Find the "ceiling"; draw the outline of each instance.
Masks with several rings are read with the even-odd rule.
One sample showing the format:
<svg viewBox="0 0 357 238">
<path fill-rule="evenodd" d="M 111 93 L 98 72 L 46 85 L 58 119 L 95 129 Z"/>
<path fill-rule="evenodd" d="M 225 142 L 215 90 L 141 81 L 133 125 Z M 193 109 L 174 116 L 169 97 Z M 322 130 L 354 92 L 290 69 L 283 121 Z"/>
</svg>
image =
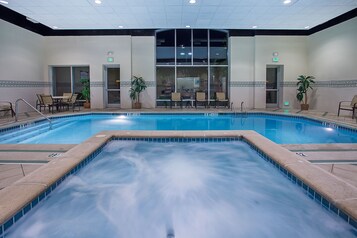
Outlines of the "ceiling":
<svg viewBox="0 0 357 238">
<path fill-rule="evenodd" d="M 209 29 L 273 29 L 302 30 L 312 28 L 356 8 L 357 8 L 357 0 L 291 0 L 291 3 L 283 4 L 284 0 L 198 0 L 193 4 L 189 3 L 190 0 L 101 0 L 101 4 L 96 4 L 94 0 L 0 0 L 0 4 L 8 8 L 47 26 L 53 29 L 150 29 L 183 28 L 187 27 Z"/>
</svg>

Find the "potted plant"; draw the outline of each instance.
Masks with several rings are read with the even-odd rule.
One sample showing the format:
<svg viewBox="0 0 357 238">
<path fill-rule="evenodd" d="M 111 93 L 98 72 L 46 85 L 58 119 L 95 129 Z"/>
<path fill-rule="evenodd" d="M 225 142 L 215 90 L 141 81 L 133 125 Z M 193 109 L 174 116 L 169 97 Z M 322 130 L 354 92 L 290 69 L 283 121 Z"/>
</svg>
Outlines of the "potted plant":
<svg viewBox="0 0 357 238">
<path fill-rule="evenodd" d="M 82 94 L 83 99 L 87 101 L 83 104 L 84 108 L 90 108 L 90 80 L 88 79 L 81 79 L 80 82 L 82 83 L 83 87 L 81 92 Z"/>
<path fill-rule="evenodd" d="M 297 79 L 298 80 L 297 85 L 298 86 L 297 93 L 296 97 L 299 102 L 302 102 L 304 98 L 304 103 L 301 103 L 301 110 L 308 110 L 309 108 L 309 104 L 306 102 L 308 101 L 307 92 L 309 88 L 312 89 L 311 84 L 313 84 L 316 82 L 312 79 L 315 79 L 315 77 L 311 76 L 300 75 Z"/>
<path fill-rule="evenodd" d="M 133 104 L 133 108 L 135 109 L 139 109 L 141 108 L 140 97 L 140 93 L 144 91 L 147 87 L 145 82 L 143 78 L 142 77 L 134 76 L 133 77 L 131 83 L 131 87 L 129 91 L 130 95 L 131 100 L 132 98 Z"/>
</svg>

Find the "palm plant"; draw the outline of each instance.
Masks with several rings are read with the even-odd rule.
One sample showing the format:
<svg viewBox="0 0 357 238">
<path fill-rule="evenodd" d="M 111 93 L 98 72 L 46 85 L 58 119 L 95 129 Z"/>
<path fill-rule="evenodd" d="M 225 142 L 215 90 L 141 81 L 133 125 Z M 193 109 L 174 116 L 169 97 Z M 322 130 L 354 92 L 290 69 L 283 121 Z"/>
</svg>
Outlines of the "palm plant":
<svg viewBox="0 0 357 238">
<path fill-rule="evenodd" d="M 85 99 L 87 103 L 88 102 L 90 101 L 90 83 L 89 79 L 81 79 L 80 82 L 81 82 L 83 87 L 81 91 L 83 99 Z"/>
<path fill-rule="evenodd" d="M 298 81 L 296 85 L 298 86 L 298 90 L 297 88 L 298 93 L 297 93 L 296 97 L 299 102 L 302 102 L 304 98 L 304 104 L 307 104 L 308 99 L 307 92 L 309 88 L 312 89 L 314 89 L 310 86 L 316 82 L 312 79 L 315 79 L 315 77 L 311 76 L 300 75 L 297 79 Z"/>
<path fill-rule="evenodd" d="M 133 77 L 131 83 L 131 87 L 129 91 L 130 95 L 130 97 L 135 103 L 136 104 L 140 104 L 140 93 L 146 89 L 147 87 L 145 81 L 142 77 L 134 76 Z"/>
</svg>

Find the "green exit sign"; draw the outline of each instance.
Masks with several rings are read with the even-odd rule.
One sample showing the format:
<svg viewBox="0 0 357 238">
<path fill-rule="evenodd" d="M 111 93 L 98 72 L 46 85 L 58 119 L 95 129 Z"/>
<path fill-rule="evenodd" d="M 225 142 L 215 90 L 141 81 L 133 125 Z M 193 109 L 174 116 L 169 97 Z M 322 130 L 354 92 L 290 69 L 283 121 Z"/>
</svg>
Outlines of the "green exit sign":
<svg viewBox="0 0 357 238">
<path fill-rule="evenodd" d="M 107 62 L 114 62 L 114 57 L 107 57 Z"/>
<path fill-rule="evenodd" d="M 279 57 L 273 57 L 272 60 L 274 62 L 279 62 Z"/>
</svg>

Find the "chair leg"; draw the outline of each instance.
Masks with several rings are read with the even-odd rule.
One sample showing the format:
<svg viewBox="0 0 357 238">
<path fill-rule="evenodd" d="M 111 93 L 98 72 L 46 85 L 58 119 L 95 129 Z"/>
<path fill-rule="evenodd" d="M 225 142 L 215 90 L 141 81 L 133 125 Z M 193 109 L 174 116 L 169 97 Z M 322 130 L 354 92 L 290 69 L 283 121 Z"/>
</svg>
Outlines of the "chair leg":
<svg viewBox="0 0 357 238">
<path fill-rule="evenodd" d="M 340 114 L 340 107 L 338 110 L 338 118 Z"/>
<path fill-rule="evenodd" d="M 352 119 L 354 119 L 355 115 L 355 107 L 353 107 L 352 112 Z"/>
</svg>

